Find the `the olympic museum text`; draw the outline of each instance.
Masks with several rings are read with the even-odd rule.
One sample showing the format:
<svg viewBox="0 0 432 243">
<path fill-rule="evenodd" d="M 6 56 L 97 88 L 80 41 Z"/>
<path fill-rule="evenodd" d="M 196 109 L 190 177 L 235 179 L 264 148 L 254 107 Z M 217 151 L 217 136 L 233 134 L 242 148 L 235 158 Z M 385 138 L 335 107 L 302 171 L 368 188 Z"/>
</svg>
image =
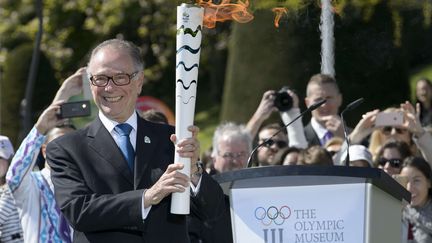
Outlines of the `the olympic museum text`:
<svg viewBox="0 0 432 243">
<path fill-rule="evenodd" d="M 326 242 L 344 242 L 344 220 L 340 219 L 328 219 L 322 220 L 317 218 L 315 209 L 302 209 L 300 210 L 293 210 L 296 221 L 294 223 L 295 243 Z"/>
</svg>

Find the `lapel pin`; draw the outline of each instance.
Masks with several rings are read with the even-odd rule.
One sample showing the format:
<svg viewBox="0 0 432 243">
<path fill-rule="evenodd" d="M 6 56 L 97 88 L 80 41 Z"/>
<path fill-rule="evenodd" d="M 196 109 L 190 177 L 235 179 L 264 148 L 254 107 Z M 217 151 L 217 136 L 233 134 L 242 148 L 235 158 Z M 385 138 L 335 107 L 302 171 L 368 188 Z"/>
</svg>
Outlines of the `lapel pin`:
<svg viewBox="0 0 432 243">
<path fill-rule="evenodd" d="M 147 143 L 149 143 L 150 145 L 151 141 L 150 138 L 147 136 L 144 137 L 144 142 Z"/>
</svg>

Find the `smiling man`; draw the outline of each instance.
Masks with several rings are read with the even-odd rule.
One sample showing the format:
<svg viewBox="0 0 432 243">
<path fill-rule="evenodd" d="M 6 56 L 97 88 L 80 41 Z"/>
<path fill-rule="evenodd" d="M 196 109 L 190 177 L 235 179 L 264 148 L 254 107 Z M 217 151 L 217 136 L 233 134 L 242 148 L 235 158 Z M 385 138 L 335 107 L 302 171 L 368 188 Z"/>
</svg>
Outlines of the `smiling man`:
<svg viewBox="0 0 432 243">
<path fill-rule="evenodd" d="M 196 208 L 206 211 L 201 213 L 211 222 L 218 221 L 220 213 L 226 210 L 218 205 L 224 204 L 224 197 L 219 185 L 206 174 L 201 172 L 197 164 L 199 152 L 199 143 L 196 138 L 199 128 L 192 126 L 188 129 L 193 133 L 193 137 L 177 141 L 174 132 L 174 128 L 168 125 L 149 122 L 139 117 L 135 109 L 135 104 L 144 84 L 143 63 L 139 48 L 127 41 L 114 39 L 103 42 L 93 50 L 87 69 L 90 79 L 93 98 L 99 110 L 98 117 L 87 127 L 52 141 L 47 148 L 47 159 L 51 167 L 56 199 L 64 215 L 74 229 L 74 242 L 189 242 L 185 216 L 169 214 L 171 193 L 192 189 L 192 214 Z M 174 148 L 183 157 L 191 158 L 191 179 L 179 171 L 183 165 L 172 164 L 174 157 Z"/>
</svg>

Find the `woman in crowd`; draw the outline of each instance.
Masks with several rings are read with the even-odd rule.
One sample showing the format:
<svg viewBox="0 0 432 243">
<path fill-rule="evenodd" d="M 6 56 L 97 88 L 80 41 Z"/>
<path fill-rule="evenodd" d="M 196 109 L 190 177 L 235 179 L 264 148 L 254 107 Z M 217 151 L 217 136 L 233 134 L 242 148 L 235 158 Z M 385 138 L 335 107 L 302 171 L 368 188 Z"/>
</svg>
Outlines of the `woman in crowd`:
<svg viewBox="0 0 432 243">
<path fill-rule="evenodd" d="M 401 176 L 407 178 L 407 189 L 411 194 L 411 203 L 405 207 L 403 211 L 403 220 L 406 226 L 408 224 L 408 243 L 423 243 L 432 242 L 432 218 L 431 187 L 431 182 L 432 176 L 431 167 L 427 161 L 419 157 L 409 157 L 404 161 Z"/>
<path fill-rule="evenodd" d="M 301 157 L 302 149 L 300 149 L 296 147 L 289 147 L 284 153 L 284 154 L 282 157 L 282 165 L 296 165 L 300 158 Z"/>
<path fill-rule="evenodd" d="M 422 78 L 417 81 L 416 86 L 416 101 L 419 105 L 419 116 L 421 123 L 423 126 L 427 126 L 432 124 L 432 84 L 430 80 L 426 78 Z"/>
<path fill-rule="evenodd" d="M 369 145 L 369 149 L 375 161 L 377 158 L 377 154 L 381 147 L 387 142 L 393 140 L 402 141 L 408 144 L 412 153 L 419 156 L 421 155 L 428 161 L 432 161 L 432 135 L 425 130 L 422 126 L 418 116 L 413 106 L 407 101 L 399 106 L 401 108 L 389 108 L 383 111 L 386 112 L 392 112 L 399 111 L 403 112 L 403 124 L 398 126 L 375 126 L 375 122 L 377 115 L 380 111 L 379 110 L 375 110 L 365 113 L 350 135 L 351 144 L 359 144 L 370 135 Z"/>
<path fill-rule="evenodd" d="M 333 166 L 333 162 L 331 154 L 325 149 L 318 145 L 316 145 L 308 148 L 302 151 L 301 155 L 297 163 L 297 165 L 318 165 L 329 166 Z"/>
<path fill-rule="evenodd" d="M 390 175 L 396 175 L 400 173 L 402 167 L 402 163 L 405 158 L 411 156 L 411 152 L 409 146 L 405 142 L 401 141 L 389 141 L 383 145 L 378 152 L 375 161 L 375 166 L 383 170 Z"/>
<path fill-rule="evenodd" d="M 54 189 L 51 180 L 51 169 L 47 166 L 40 171 L 33 171 L 36 162 L 35 159 L 41 148 L 45 158 L 45 148 L 47 143 L 65 133 L 73 130 L 73 128 L 66 126 L 59 128 L 55 128 L 65 123 L 65 119 L 60 119 L 57 115 L 61 104 L 72 96 L 79 94 L 82 90 L 82 76 L 85 72 L 85 68 L 81 68 L 71 76 L 65 80 L 60 88 L 57 92 L 52 104 L 42 113 L 34 126 L 22 142 L 13 159 L 6 176 L 6 180 L 20 212 L 21 221 L 24 237 L 24 242 L 60 242 L 65 243 L 72 242 L 72 231 L 54 199 Z"/>
</svg>

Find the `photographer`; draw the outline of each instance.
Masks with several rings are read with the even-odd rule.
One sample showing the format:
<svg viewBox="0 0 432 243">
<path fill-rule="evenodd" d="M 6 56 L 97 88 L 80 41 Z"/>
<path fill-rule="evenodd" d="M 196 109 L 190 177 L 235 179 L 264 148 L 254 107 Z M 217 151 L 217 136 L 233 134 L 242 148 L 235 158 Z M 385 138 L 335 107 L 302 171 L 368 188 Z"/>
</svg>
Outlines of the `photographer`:
<svg viewBox="0 0 432 243">
<path fill-rule="evenodd" d="M 252 137 L 255 137 L 264 121 L 268 119 L 273 112 L 279 111 L 284 124 L 287 124 L 300 114 L 299 103 L 298 96 L 293 91 L 283 87 L 281 91 L 277 92 L 273 90 L 266 91 L 263 95 L 262 99 L 257 109 L 254 114 L 248 122 L 246 127 Z M 279 133 L 275 139 L 285 139 L 286 145 L 289 147 L 306 148 L 308 145 L 304 135 L 301 119 L 298 120 L 286 128 L 288 137 L 286 137 L 284 133 Z M 271 129 L 270 133 L 263 128 L 260 132 L 259 141 L 262 141 L 274 134 L 278 130 L 273 128 Z M 264 146 L 260 149 L 273 148 L 273 152 L 277 152 L 276 149 L 280 149 L 280 143 L 275 143 L 268 146 Z M 268 135 L 267 138 L 263 137 L 264 135 Z"/>
</svg>

